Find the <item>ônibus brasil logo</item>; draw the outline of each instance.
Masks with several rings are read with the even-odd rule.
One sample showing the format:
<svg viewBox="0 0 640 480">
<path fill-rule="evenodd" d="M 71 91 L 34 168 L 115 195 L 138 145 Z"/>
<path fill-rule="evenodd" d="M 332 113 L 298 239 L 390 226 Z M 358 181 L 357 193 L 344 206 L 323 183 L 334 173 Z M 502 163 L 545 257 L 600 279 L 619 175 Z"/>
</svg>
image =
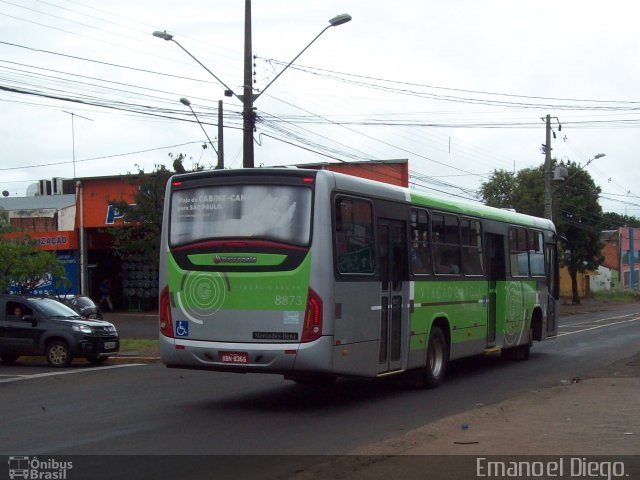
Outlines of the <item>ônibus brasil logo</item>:
<svg viewBox="0 0 640 480">
<path fill-rule="evenodd" d="M 43 459 L 38 459 L 38 457 L 20 456 L 10 456 L 8 460 L 9 476 L 11 480 L 15 479 L 36 480 L 65 480 L 69 478 L 67 475 L 69 470 L 73 468 L 72 461 L 59 461 L 51 458 Z"/>
</svg>

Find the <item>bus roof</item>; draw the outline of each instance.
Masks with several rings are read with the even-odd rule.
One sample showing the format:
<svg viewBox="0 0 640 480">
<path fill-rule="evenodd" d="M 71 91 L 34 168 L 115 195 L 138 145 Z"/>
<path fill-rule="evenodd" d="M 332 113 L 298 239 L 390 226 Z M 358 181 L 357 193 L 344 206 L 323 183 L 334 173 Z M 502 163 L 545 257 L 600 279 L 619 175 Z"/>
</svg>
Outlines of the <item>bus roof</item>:
<svg viewBox="0 0 640 480">
<path fill-rule="evenodd" d="M 178 179 L 200 177 L 234 176 L 263 177 L 274 176 L 325 176 L 333 178 L 334 185 L 339 190 L 391 200 L 406 202 L 417 205 L 459 214 L 547 230 L 555 232 L 555 227 L 550 220 L 520 213 L 513 211 L 491 207 L 475 201 L 436 196 L 424 191 L 417 191 L 376 181 L 326 170 L 319 170 L 299 168 L 262 168 L 204 171 L 177 175 L 171 178 Z"/>
<path fill-rule="evenodd" d="M 323 171 L 336 179 L 336 187 L 342 190 L 349 190 L 392 200 L 403 200 L 415 205 L 427 207 L 439 210 L 491 220 L 538 228 L 555 232 L 555 226 L 550 220 L 520 213 L 514 211 L 487 206 L 481 203 L 463 199 L 455 199 L 433 195 L 427 192 L 412 190 L 371 180 L 367 180 L 334 172 Z"/>
</svg>

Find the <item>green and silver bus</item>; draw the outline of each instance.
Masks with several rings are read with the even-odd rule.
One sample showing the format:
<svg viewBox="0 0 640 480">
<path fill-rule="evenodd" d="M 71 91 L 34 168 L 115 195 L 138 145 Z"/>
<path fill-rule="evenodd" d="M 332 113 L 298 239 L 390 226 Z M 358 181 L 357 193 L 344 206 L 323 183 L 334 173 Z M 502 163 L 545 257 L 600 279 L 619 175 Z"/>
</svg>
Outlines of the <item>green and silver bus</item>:
<svg viewBox="0 0 640 480">
<path fill-rule="evenodd" d="M 556 336 L 559 300 L 557 238 L 552 221 L 465 201 L 436 198 L 424 193 L 324 170 L 288 169 L 239 169 L 173 175 L 167 185 L 161 243 L 160 272 L 160 355 L 167 367 L 244 373 L 251 372 L 277 373 L 299 382 L 323 382 L 340 376 L 381 377 L 408 372 L 425 387 L 436 387 L 443 381 L 449 361 L 495 351 L 527 359 L 533 342 Z"/>
</svg>

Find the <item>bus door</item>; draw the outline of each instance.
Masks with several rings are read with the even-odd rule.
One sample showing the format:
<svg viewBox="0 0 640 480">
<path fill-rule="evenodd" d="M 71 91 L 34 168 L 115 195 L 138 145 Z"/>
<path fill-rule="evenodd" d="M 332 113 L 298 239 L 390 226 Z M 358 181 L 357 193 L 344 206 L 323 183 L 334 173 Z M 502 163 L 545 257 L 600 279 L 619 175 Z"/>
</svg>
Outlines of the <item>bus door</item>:
<svg viewBox="0 0 640 480">
<path fill-rule="evenodd" d="M 404 305 L 409 299 L 408 290 L 409 282 L 404 281 L 407 270 L 406 265 L 407 261 L 406 256 L 407 247 L 406 242 L 406 223 L 402 221 L 379 219 L 378 224 L 378 240 L 381 286 L 380 332 L 378 369 L 379 373 L 401 369 L 404 345 L 403 338 L 407 337 L 406 328 L 408 312 Z"/>
<path fill-rule="evenodd" d="M 504 301 L 504 293 L 500 294 L 505 290 L 497 283 L 501 280 L 503 284 L 506 278 L 505 263 L 504 235 L 487 233 L 485 239 L 486 239 L 487 265 L 488 295 L 488 319 L 487 346 L 495 346 L 496 342 L 496 330 L 497 310 L 498 300 Z"/>
<path fill-rule="evenodd" d="M 547 327 L 545 336 L 553 336 L 557 335 L 557 317 L 559 302 L 558 266 L 557 257 L 557 244 L 546 243 L 546 253 L 545 257 L 547 262 L 547 275 L 548 297 Z"/>
</svg>

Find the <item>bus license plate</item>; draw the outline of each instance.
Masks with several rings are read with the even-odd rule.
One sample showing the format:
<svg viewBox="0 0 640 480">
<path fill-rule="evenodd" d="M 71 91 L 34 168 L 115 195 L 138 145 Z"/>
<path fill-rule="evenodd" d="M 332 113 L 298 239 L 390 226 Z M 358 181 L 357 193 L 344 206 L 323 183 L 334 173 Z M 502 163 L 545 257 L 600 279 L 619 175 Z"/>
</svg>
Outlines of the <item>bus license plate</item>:
<svg viewBox="0 0 640 480">
<path fill-rule="evenodd" d="M 248 352 L 219 352 L 219 356 L 221 363 L 248 364 Z"/>
<path fill-rule="evenodd" d="M 107 350 L 111 350 L 116 348 L 116 342 L 105 342 L 104 345 L 104 349 Z"/>
</svg>

